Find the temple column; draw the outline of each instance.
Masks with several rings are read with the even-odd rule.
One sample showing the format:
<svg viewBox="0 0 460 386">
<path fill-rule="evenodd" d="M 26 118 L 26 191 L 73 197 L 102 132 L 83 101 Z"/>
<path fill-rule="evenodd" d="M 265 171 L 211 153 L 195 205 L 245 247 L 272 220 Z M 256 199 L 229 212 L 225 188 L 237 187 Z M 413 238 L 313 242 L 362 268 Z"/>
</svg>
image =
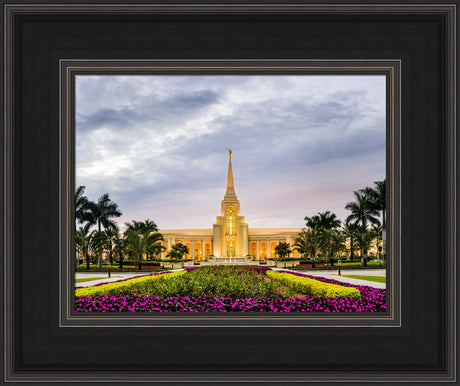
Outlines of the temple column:
<svg viewBox="0 0 460 386">
<path fill-rule="evenodd" d="M 195 260 L 195 241 L 196 240 L 192 239 L 191 244 L 191 258 L 194 262 Z"/>
<path fill-rule="evenodd" d="M 200 261 L 203 261 L 205 256 L 204 244 L 204 240 L 202 238 L 201 243 L 201 256 Z"/>
<path fill-rule="evenodd" d="M 167 242 L 168 246 L 167 244 L 167 251 L 168 253 L 171 249 L 171 237 L 168 237 Z"/>
<path fill-rule="evenodd" d="M 267 244 L 267 258 L 271 258 L 272 257 L 271 252 L 271 241 L 270 238 L 267 242 L 268 246 Z"/>
</svg>

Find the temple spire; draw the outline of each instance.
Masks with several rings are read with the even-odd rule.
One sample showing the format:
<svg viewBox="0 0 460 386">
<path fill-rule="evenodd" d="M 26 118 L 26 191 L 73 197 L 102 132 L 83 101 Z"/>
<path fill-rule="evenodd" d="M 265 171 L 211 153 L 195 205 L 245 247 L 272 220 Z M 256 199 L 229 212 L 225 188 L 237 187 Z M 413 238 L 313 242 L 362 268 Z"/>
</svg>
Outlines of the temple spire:
<svg viewBox="0 0 460 386">
<path fill-rule="evenodd" d="M 232 169 L 231 156 L 232 152 L 231 150 L 227 148 L 229 152 L 229 157 L 228 172 L 227 183 L 226 192 L 224 198 L 224 200 L 237 200 L 237 198 L 234 187 L 233 173 Z"/>
</svg>

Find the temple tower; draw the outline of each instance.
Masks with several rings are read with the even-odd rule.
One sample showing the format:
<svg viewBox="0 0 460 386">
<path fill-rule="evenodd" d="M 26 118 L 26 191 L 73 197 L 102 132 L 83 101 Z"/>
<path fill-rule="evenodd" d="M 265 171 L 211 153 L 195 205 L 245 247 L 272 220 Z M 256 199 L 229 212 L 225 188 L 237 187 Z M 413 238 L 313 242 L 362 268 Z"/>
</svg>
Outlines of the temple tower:
<svg viewBox="0 0 460 386">
<path fill-rule="evenodd" d="M 228 258 L 239 257 L 245 257 L 248 253 L 248 226 L 245 222 L 244 216 L 240 216 L 240 204 L 235 191 L 231 158 L 232 152 L 229 148 L 229 157 L 226 192 L 221 203 L 221 215 L 216 217 L 216 224 L 213 225 L 213 255 L 217 257 L 224 257 Z"/>
</svg>

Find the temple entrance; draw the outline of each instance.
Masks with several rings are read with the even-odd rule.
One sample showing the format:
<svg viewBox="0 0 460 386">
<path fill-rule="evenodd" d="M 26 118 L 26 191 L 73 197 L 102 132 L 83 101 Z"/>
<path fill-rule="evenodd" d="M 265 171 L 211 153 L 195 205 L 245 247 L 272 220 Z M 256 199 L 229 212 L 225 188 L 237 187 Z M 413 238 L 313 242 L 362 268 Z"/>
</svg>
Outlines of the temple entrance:
<svg viewBox="0 0 460 386">
<path fill-rule="evenodd" d="M 263 241 L 260 245 L 260 260 L 265 260 L 267 257 L 267 244 L 264 242 Z"/>
<path fill-rule="evenodd" d="M 228 241 L 227 244 L 227 257 L 235 257 L 235 242 L 233 241 Z"/>
<path fill-rule="evenodd" d="M 200 243 L 195 243 L 195 259 L 196 261 L 200 261 L 202 260 L 202 256 L 201 245 Z"/>
<path fill-rule="evenodd" d="M 254 242 L 250 244 L 250 255 L 254 258 L 258 257 L 257 256 L 257 247 L 256 242 L 255 244 Z"/>
</svg>

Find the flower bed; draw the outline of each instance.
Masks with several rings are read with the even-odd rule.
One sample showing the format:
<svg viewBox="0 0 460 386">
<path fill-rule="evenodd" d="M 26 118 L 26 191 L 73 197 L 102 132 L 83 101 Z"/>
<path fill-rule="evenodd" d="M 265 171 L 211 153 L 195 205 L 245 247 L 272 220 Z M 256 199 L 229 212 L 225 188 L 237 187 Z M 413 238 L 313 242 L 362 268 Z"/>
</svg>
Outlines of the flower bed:
<svg viewBox="0 0 460 386">
<path fill-rule="evenodd" d="M 75 305 L 76 312 L 380 312 L 385 311 L 385 304 L 377 301 L 371 302 L 363 299 L 345 298 L 333 298 L 311 297 L 292 299 L 250 298 L 244 299 L 201 297 L 171 297 L 141 296 L 111 296 L 82 297 L 76 298 Z"/>
<path fill-rule="evenodd" d="M 86 296 L 118 295 L 124 293 L 130 293 L 135 291 L 141 291 L 145 287 L 155 282 L 167 280 L 172 280 L 177 277 L 186 273 L 185 271 L 180 271 L 166 274 L 148 275 L 144 275 L 139 277 L 128 279 L 124 279 L 108 283 L 101 283 L 98 285 L 88 287 L 78 288 L 75 289 L 75 297 Z"/>
<path fill-rule="evenodd" d="M 306 278 L 350 290 L 355 293 L 359 291 L 361 297 L 304 296 L 300 295 L 292 296 L 293 290 L 288 287 L 279 292 L 280 285 L 274 280 L 270 280 L 268 275 L 273 275 L 268 267 L 231 267 L 230 271 L 237 276 L 229 279 L 222 275 L 229 267 L 210 266 L 205 268 L 191 267 L 183 271 L 160 275 L 141 277 L 129 281 L 138 279 L 138 283 L 118 283 L 119 287 L 112 287 L 109 293 L 104 291 L 93 291 L 105 286 L 113 286 L 116 282 L 91 287 L 93 292 L 76 292 L 75 307 L 76 312 L 382 312 L 386 310 L 386 290 L 365 286 L 358 286 L 329 279 L 314 277 L 295 272 L 277 271 L 277 275 L 288 274 L 302 281 Z M 231 296 L 221 295 L 229 292 Z"/>
</svg>

